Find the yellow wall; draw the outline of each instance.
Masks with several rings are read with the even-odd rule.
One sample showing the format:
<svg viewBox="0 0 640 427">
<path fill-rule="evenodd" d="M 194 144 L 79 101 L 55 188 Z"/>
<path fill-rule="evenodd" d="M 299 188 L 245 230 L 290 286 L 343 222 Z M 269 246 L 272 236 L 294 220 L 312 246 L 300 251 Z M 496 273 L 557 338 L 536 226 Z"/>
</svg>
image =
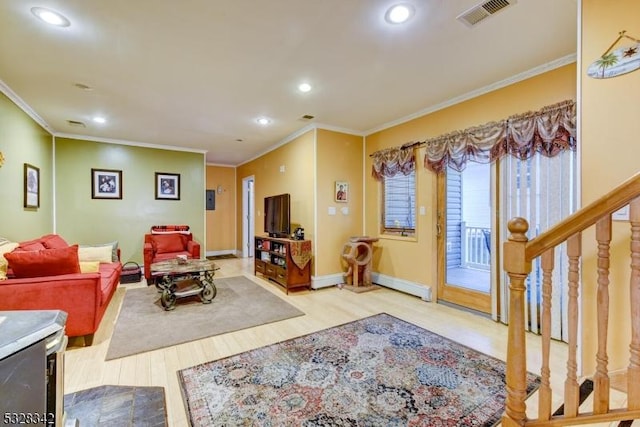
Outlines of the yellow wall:
<svg viewBox="0 0 640 427">
<path fill-rule="evenodd" d="M 190 226 L 196 240 L 204 246 L 204 154 L 164 150 L 63 138 L 55 138 L 56 184 L 56 214 L 57 230 L 69 243 L 96 244 L 119 240 L 122 261 L 142 261 L 143 237 L 152 225 L 173 224 L 186 224 Z M 122 200 L 91 199 L 91 168 L 122 170 Z M 180 200 L 155 200 L 155 172 L 180 174 Z"/>
<path fill-rule="evenodd" d="M 342 248 L 350 236 L 363 235 L 363 206 L 362 202 L 363 192 L 363 137 L 326 130 L 317 129 L 317 229 L 315 246 L 317 253 L 323 255 L 316 257 L 316 275 L 326 275 L 340 273 L 344 270 L 341 261 Z M 347 203 L 336 202 L 334 197 L 335 181 L 346 181 L 348 185 L 348 199 Z M 329 208 L 335 208 L 335 215 L 329 215 Z M 345 207 L 349 212 L 342 212 Z"/>
<path fill-rule="evenodd" d="M 215 210 L 206 210 L 206 252 L 231 252 L 236 250 L 236 216 L 238 216 L 236 212 L 236 172 L 234 167 L 206 165 L 206 189 L 215 190 Z"/>
<path fill-rule="evenodd" d="M 640 90 L 640 71 L 607 79 L 592 79 L 585 74 L 588 66 L 602 55 L 615 40 L 621 30 L 628 30 L 629 36 L 640 38 L 640 29 L 637 18 L 640 14 L 640 3 L 636 0 L 622 0 L 611 2 L 592 0 L 583 0 L 581 85 L 582 155 L 582 205 L 587 204 L 602 196 L 639 170 L 640 105 L 637 101 Z M 611 318 L 609 322 L 609 366 L 611 370 L 621 369 L 628 364 L 628 347 L 630 339 L 629 304 L 629 224 L 625 222 L 614 222 L 614 233 L 611 252 L 611 269 L 625 272 L 612 274 L 610 288 Z M 595 366 L 596 338 L 596 263 L 595 256 L 597 249 L 592 231 L 583 235 L 583 261 L 582 314 L 583 364 L 586 375 L 593 372 Z M 630 45 L 628 41 L 615 47 Z"/>
<path fill-rule="evenodd" d="M 13 241 L 28 240 L 53 231 L 53 187 L 52 136 L 35 122 L 8 98 L 0 92 L 0 150 L 5 158 L 5 163 L 0 168 L 0 236 Z M 40 169 L 40 208 L 24 208 L 23 196 L 24 192 L 24 166 L 25 162 Z"/>
<path fill-rule="evenodd" d="M 576 98 L 576 67 L 574 63 L 512 85 L 381 131 L 366 137 L 365 224 L 367 234 L 377 236 L 380 216 L 380 183 L 373 178 L 370 173 L 372 166 L 369 155 L 377 150 L 398 146 L 411 141 L 418 141 L 489 122 L 506 118 L 511 115 L 539 109 L 543 107 L 563 100 Z M 436 175 L 425 170 L 423 165 L 424 149 L 417 149 L 417 206 L 424 206 L 426 215 L 418 217 L 416 238 L 408 238 L 381 236 L 375 258 L 374 270 L 383 274 L 423 284 L 436 286 L 436 237 L 435 233 L 436 213 Z"/>
<path fill-rule="evenodd" d="M 315 219 L 315 131 L 312 130 L 277 148 L 256 159 L 237 167 L 236 193 L 242 195 L 242 180 L 247 177 L 254 176 L 254 186 L 255 208 L 254 214 L 255 228 L 255 234 L 261 236 L 264 232 L 264 223 L 263 210 L 265 197 L 288 192 L 291 196 L 291 216 L 292 228 L 297 224 L 305 229 L 305 238 L 311 240 L 315 238 L 313 227 Z M 242 222 L 239 218 L 236 225 L 236 248 L 242 248 Z M 239 217 L 242 212 L 242 197 L 237 197 L 236 208 Z M 284 167 L 284 172 L 280 171 L 280 167 Z"/>
</svg>

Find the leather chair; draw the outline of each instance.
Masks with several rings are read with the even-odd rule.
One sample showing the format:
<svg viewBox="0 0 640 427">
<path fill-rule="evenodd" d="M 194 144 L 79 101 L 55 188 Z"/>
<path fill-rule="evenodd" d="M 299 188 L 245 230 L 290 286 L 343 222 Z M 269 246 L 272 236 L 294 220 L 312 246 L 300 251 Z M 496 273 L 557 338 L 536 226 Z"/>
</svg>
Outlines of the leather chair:
<svg viewBox="0 0 640 427">
<path fill-rule="evenodd" d="M 166 232 L 158 234 L 150 233 L 144 235 L 143 257 L 144 259 L 144 274 L 148 284 L 151 284 L 151 276 L 150 267 L 152 263 L 173 259 L 180 255 L 187 255 L 189 258 L 200 259 L 200 244 L 193 240 L 193 235 L 189 232 Z"/>
</svg>

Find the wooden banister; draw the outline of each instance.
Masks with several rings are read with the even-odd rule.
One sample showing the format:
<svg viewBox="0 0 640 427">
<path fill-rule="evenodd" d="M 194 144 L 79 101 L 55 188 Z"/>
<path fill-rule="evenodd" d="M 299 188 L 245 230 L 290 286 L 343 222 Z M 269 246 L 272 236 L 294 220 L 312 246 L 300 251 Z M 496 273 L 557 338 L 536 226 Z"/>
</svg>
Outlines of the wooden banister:
<svg viewBox="0 0 640 427">
<path fill-rule="evenodd" d="M 526 236 L 529 226 L 524 218 L 514 218 L 508 223 L 509 236 L 503 247 L 504 268 L 509 278 L 509 315 L 506 382 L 507 396 L 502 425 L 506 427 L 527 426 L 577 425 L 590 423 L 640 418 L 640 172 L 599 199 L 570 216 L 547 231 L 530 240 Z M 607 340 L 609 312 L 610 247 L 612 236 L 612 214 L 626 205 L 630 205 L 631 245 L 630 286 L 629 290 L 631 327 L 631 342 L 629 346 L 629 363 L 627 371 L 627 408 L 609 408 L 610 380 L 608 370 Z M 580 388 L 577 377 L 578 361 L 577 347 L 578 343 L 579 296 L 581 287 L 582 232 L 595 225 L 597 247 L 597 340 L 596 369 L 593 378 L 593 411 L 580 413 Z M 567 319 L 567 340 L 568 348 L 563 398 L 564 402 L 563 415 L 551 415 L 552 392 L 550 384 L 550 335 L 554 257 L 554 247 L 567 242 L 568 274 L 563 280 L 568 280 Z M 527 277 L 531 271 L 533 260 L 541 256 L 542 277 L 541 330 L 542 347 L 541 382 L 538 398 L 538 419 L 528 420 L 526 416 L 526 381 L 525 298 Z"/>
</svg>

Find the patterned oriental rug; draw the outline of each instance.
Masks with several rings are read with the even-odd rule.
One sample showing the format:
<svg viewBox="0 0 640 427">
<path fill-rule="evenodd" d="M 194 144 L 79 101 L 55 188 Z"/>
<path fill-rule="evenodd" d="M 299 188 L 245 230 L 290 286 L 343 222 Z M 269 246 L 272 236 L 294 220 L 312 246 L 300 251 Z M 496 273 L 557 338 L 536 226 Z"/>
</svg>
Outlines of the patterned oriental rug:
<svg viewBox="0 0 640 427">
<path fill-rule="evenodd" d="M 226 425 L 303 426 L 492 426 L 500 421 L 505 406 L 505 363 L 419 327 L 383 313 L 300 337 L 182 370 L 178 374 L 189 418 L 193 426 Z M 528 374 L 528 395 L 539 387 L 539 377 Z"/>
</svg>

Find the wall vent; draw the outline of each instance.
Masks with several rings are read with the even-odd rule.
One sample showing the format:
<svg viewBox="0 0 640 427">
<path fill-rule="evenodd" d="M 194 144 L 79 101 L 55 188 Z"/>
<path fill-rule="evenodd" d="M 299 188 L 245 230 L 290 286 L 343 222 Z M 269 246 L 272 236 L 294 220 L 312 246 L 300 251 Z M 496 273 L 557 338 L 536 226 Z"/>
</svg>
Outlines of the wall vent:
<svg viewBox="0 0 640 427">
<path fill-rule="evenodd" d="M 311 120 L 315 118 L 313 115 L 306 114 L 301 117 L 302 120 Z"/>
<path fill-rule="evenodd" d="M 68 125 L 74 127 L 80 127 L 85 128 L 86 126 L 84 122 L 73 120 L 67 120 Z"/>
<path fill-rule="evenodd" d="M 469 27 L 472 27 L 479 23 L 485 19 L 509 6 L 516 4 L 518 0 L 490 0 L 475 6 L 461 14 L 456 19 L 460 21 Z"/>
</svg>

